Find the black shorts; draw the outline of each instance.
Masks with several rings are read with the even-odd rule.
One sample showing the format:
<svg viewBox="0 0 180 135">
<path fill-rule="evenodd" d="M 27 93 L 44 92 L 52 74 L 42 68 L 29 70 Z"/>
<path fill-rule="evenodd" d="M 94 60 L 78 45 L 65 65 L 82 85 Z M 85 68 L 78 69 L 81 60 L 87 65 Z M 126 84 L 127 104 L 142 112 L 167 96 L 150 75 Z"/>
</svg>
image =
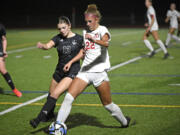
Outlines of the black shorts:
<svg viewBox="0 0 180 135">
<path fill-rule="evenodd" d="M 63 78 L 68 77 L 72 79 L 74 79 L 79 71 L 80 69 L 80 65 L 78 66 L 72 66 L 68 72 L 64 72 L 63 69 L 64 68 L 56 68 L 56 69 L 53 75 L 53 78 L 58 84 Z"/>
<path fill-rule="evenodd" d="M 0 44 L 0 57 L 3 57 L 4 55 L 2 46 Z"/>
</svg>

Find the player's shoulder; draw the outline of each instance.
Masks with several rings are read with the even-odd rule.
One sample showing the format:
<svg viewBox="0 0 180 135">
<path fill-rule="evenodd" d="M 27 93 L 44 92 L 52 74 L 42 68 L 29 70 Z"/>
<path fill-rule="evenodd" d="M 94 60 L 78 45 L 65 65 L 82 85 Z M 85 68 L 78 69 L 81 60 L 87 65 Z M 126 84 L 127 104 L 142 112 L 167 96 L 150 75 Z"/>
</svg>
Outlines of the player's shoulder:
<svg viewBox="0 0 180 135">
<path fill-rule="evenodd" d="M 167 13 L 171 13 L 173 11 L 169 10 L 168 9 Z"/>
<path fill-rule="evenodd" d="M 104 31 L 104 30 L 107 31 L 108 29 L 106 26 L 100 25 L 98 29 Z"/>
<path fill-rule="evenodd" d="M 5 26 L 4 25 L 0 23 L 0 32 L 1 36 L 3 35 L 7 35 L 6 34 Z"/>
<path fill-rule="evenodd" d="M 79 34 L 75 33 L 76 34 L 75 38 L 79 40 L 83 40 L 83 36 Z"/>
<path fill-rule="evenodd" d="M 59 38 L 63 38 L 61 34 L 58 34 L 53 37 Z"/>
<path fill-rule="evenodd" d="M 180 12 L 179 12 L 176 10 L 173 11 L 177 14 L 179 14 L 180 13 Z"/>
</svg>

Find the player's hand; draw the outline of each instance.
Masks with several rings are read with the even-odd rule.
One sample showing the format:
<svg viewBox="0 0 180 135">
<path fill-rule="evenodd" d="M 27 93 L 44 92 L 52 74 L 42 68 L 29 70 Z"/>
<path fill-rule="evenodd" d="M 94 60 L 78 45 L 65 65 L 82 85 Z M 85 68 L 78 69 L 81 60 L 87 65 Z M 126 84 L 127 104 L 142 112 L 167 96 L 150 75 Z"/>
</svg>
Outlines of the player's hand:
<svg viewBox="0 0 180 135">
<path fill-rule="evenodd" d="M 37 48 L 42 49 L 43 48 L 43 44 L 40 42 L 37 43 Z"/>
<path fill-rule="evenodd" d="M 8 56 L 7 52 L 2 53 L 4 54 L 3 57 L 5 58 L 9 57 Z"/>
<path fill-rule="evenodd" d="M 73 63 L 69 62 L 64 66 L 64 69 L 63 67 L 64 72 L 68 72 L 72 64 Z"/>
<path fill-rule="evenodd" d="M 144 26 L 147 27 L 150 25 L 147 23 L 145 23 Z"/>
<path fill-rule="evenodd" d="M 87 33 L 85 34 L 85 38 L 91 41 L 95 42 L 95 38 L 93 38 L 93 36 Z"/>
<path fill-rule="evenodd" d="M 151 28 L 152 27 L 148 27 L 146 30 L 146 33 L 149 33 Z"/>
</svg>

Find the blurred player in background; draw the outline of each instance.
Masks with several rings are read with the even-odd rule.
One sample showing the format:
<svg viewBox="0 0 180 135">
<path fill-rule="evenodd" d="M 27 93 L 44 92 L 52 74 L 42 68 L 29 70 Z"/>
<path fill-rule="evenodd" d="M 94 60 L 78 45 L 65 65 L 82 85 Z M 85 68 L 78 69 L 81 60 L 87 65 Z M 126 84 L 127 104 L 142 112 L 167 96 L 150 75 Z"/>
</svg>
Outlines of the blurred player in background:
<svg viewBox="0 0 180 135">
<path fill-rule="evenodd" d="M 6 68 L 5 64 L 5 60 L 8 56 L 7 52 L 6 51 L 7 45 L 6 32 L 5 28 L 1 23 L 0 26 L 0 72 L 4 78 L 7 82 L 10 87 L 17 97 L 21 97 L 22 95 L 22 93 L 16 89 L 11 77 Z"/>
<path fill-rule="evenodd" d="M 87 29 L 83 33 L 85 45 L 85 55 L 82 66 L 78 74 L 74 80 L 73 81 L 65 97 L 61 107 L 58 113 L 57 119 L 57 123 L 64 123 L 69 115 L 71 110 L 73 101 L 81 94 L 88 85 L 93 84 L 94 88 L 96 89 L 98 93 L 102 103 L 105 109 L 110 112 L 112 116 L 116 118 L 122 125 L 124 128 L 128 127 L 130 122 L 130 118 L 124 116 L 121 110 L 116 104 L 112 102 L 111 96 L 109 79 L 107 74 L 107 70 L 110 68 L 110 64 L 108 51 L 109 41 L 111 40 L 111 36 L 108 30 L 105 26 L 101 26 L 99 23 L 101 18 L 101 15 L 97 8 L 98 7 L 94 4 L 90 4 L 85 12 L 85 20 L 87 25 Z M 50 129 L 50 131 L 52 130 L 54 129 Z"/>
<path fill-rule="evenodd" d="M 45 103 L 40 112 L 36 118 L 30 121 L 31 126 L 35 128 L 37 127 L 40 122 L 45 122 L 49 120 L 54 117 L 54 109 L 58 98 L 62 93 L 68 89 L 72 81 L 80 69 L 80 60 L 83 56 L 83 37 L 71 31 L 71 23 L 67 17 L 63 16 L 59 18 L 58 29 L 60 33 L 54 37 L 46 44 L 41 43 L 37 43 L 37 47 L 44 50 L 48 50 L 54 47 L 57 48 L 59 59 L 55 72 L 54 72 L 49 91 L 49 95 L 48 95 L 46 103 Z"/>
<path fill-rule="evenodd" d="M 178 28 L 178 18 L 180 21 L 180 14 L 176 9 L 176 5 L 175 3 L 171 3 L 170 6 L 170 10 L 168 10 L 167 15 L 167 19 L 166 17 L 165 21 L 167 24 L 170 20 L 170 25 L 169 30 L 166 41 L 166 46 L 167 48 L 169 44 L 171 40 L 171 39 L 175 39 L 173 40 L 180 42 L 180 38 L 174 34 L 175 32 Z"/>
<path fill-rule="evenodd" d="M 147 28 L 144 34 L 143 38 L 144 42 L 147 47 L 148 48 L 149 48 L 151 52 L 149 56 L 150 57 L 154 56 L 155 55 L 155 51 L 150 42 L 147 38 L 148 38 L 151 33 L 156 42 L 160 47 L 163 50 L 164 54 L 164 59 L 168 58 L 169 55 L 165 46 L 161 40 L 159 38 L 158 31 L 159 27 L 158 29 L 158 24 L 155 11 L 152 5 L 152 0 L 145 0 L 145 4 L 147 8 L 147 13 L 148 23 L 145 24 L 145 25 Z"/>
</svg>

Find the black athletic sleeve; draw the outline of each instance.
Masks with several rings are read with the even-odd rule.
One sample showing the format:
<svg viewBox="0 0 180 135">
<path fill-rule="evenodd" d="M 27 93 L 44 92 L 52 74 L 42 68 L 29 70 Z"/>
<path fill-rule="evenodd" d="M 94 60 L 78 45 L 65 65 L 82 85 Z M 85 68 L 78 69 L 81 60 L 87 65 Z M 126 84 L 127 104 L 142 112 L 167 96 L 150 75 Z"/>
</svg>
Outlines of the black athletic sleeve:
<svg viewBox="0 0 180 135">
<path fill-rule="evenodd" d="M 0 24 L 0 34 L 1 38 L 2 36 L 6 36 L 6 31 L 4 25 Z"/>
<path fill-rule="evenodd" d="M 80 49 L 84 48 L 85 44 L 84 46 L 84 41 L 82 36 L 80 36 Z"/>
<path fill-rule="evenodd" d="M 59 39 L 59 35 L 54 36 L 51 40 L 55 43 L 55 47 L 54 45 L 55 48 L 58 44 L 59 40 L 57 39 Z"/>
</svg>

